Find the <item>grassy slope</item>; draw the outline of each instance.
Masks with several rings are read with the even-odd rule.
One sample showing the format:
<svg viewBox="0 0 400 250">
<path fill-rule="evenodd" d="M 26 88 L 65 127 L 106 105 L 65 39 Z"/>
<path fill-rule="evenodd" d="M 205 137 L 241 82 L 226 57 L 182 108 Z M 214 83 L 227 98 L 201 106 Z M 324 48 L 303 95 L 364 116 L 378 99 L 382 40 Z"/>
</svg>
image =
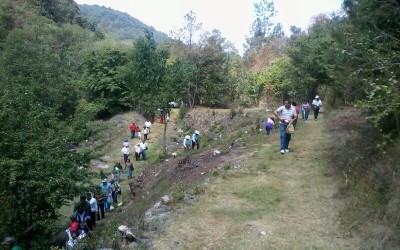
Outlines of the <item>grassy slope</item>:
<svg viewBox="0 0 400 250">
<path fill-rule="evenodd" d="M 273 136 L 267 138 L 262 134 L 255 135 L 246 155 L 238 156 L 237 162 L 242 168 L 228 170 L 222 175 L 213 178 L 204 184 L 206 192 L 193 206 L 178 210 L 170 222 L 165 233 L 161 235 L 154 241 L 156 249 L 309 249 L 354 249 L 359 247 L 357 239 L 346 237 L 339 229 L 338 214 L 343 205 L 343 201 L 333 198 L 337 190 L 335 178 L 329 175 L 327 159 L 330 142 L 335 139 L 323 125 L 323 118 L 317 121 L 299 122 L 297 132 L 294 136 L 290 146 L 292 151 L 284 156 L 278 153 L 279 134 L 276 130 Z"/>
</svg>

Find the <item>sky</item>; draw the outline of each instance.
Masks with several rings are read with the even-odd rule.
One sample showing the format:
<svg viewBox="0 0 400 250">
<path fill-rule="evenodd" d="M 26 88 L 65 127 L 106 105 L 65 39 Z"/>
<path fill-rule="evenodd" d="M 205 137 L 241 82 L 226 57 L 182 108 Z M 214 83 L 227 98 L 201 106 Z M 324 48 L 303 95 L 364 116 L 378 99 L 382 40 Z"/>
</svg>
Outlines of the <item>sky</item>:
<svg viewBox="0 0 400 250">
<path fill-rule="evenodd" d="M 176 30 L 184 26 L 184 16 L 192 10 L 196 14 L 197 22 L 201 23 L 204 30 L 210 31 L 214 29 L 221 31 L 223 37 L 232 42 L 239 51 L 242 51 L 246 36 L 249 37 L 250 33 L 251 24 L 255 18 L 254 13 L 254 1 L 259 2 L 259 0 L 74 0 L 79 4 L 84 4 L 105 6 L 120 11 L 125 12 L 138 19 L 147 25 L 152 26 L 157 30 L 169 34 L 171 30 Z M 290 35 L 289 29 L 291 25 L 299 26 L 305 31 L 310 24 L 312 17 L 320 13 L 329 13 L 340 9 L 343 0 L 274 0 L 275 9 L 277 12 L 275 23 L 280 22 L 283 26 L 286 35 Z"/>
</svg>

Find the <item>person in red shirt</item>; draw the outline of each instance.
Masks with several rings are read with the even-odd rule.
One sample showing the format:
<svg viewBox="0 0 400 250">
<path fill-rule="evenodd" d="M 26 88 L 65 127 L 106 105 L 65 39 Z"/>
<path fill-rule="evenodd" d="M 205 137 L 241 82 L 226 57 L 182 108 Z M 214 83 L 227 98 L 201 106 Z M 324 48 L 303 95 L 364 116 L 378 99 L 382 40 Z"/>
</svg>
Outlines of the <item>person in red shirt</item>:
<svg viewBox="0 0 400 250">
<path fill-rule="evenodd" d="M 294 100 L 292 103 L 292 107 L 295 109 L 297 116 L 297 118 L 300 112 L 300 108 Z M 297 120 L 298 119 L 294 120 L 293 125 L 296 129 Z"/>
<path fill-rule="evenodd" d="M 134 122 L 130 125 L 131 137 L 131 139 L 134 139 L 135 138 L 136 126 Z"/>
</svg>

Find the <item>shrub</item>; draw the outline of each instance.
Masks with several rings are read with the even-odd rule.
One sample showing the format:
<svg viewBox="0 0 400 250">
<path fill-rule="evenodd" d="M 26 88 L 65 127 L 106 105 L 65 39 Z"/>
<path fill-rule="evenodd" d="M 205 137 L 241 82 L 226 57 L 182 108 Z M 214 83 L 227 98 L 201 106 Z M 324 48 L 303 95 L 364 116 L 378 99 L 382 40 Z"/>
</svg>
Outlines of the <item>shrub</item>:
<svg viewBox="0 0 400 250">
<path fill-rule="evenodd" d="M 217 169 L 213 169 L 212 173 L 212 177 L 213 176 L 215 177 L 219 175 L 219 173 Z"/>
<path fill-rule="evenodd" d="M 173 196 L 174 200 L 179 201 L 183 200 L 184 196 L 185 198 L 185 193 L 182 191 L 178 191 L 180 192 L 172 192 L 172 198 Z"/>
<path fill-rule="evenodd" d="M 180 106 L 179 113 L 179 117 L 182 121 L 189 110 L 189 108 L 184 106 L 182 106 L 181 108 Z"/>
<path fill-rule="evenodd" d="M 201 187 L 197 187 L 199 186 L 195 187 L 194 192 L 195 195 L 204 194 L 205 193 L 205 189 Z"/>
<path fill-rule="evenodd" d="M 232 108 L 231 110 L 230 108 L 230 118 L 232 119 L 236 116 L 237 112 L 236 110 Z"/>
</svg>

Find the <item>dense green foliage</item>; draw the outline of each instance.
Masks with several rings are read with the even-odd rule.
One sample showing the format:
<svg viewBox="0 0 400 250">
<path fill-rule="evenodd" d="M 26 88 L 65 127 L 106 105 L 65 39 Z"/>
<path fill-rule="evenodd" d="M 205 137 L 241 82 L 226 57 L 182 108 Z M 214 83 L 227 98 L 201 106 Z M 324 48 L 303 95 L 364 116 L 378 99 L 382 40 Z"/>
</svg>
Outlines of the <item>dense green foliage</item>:
<svg viewBox="0 0 400 250">
<path fill-rule="evenodd" d="M 74 119 L 79 94 L 76 90 L 76 74 L 82 42 L 93 41 L 95 34 L 76 25 L 57 23 L 38 14 L 42 9 L 31 3 L 14 4 L 13 1 L 1 1 L 0 18 L 7 21 L 2 24 L 0 71 L 0 86 L 2 90 L 0 94 L 0 131 L 1 137 L 0 148 L 1 156 L 0 160 L 1 186 L 0 221 L 1 219 L 0 236 L 13 235 L 20 239 L 21 244 L 27 249 L 43 248 L 57 228 L 59 216 L 58 209 L 80 192 L 80 185 L 86 178 L 86 169 L 77 170 L 78 167 L 88 160 L 89 154 L 82 151 L 71 151 L 72 146 L 78 144 L 85 132 L 85 120 Z M 81 130 L 74 130 L 78 125 Z"/>
<path fill-rule="evenodd" d="M 103 6 L 93 5 L 85 5 L 79 5 L 80 10 L 84 16 L 95 21 L 100 29 L 106 34 L 110 35 L 120 40 L 128 40 L 133 41 L 145 35 L 145 31 L 147 30 L 151 31 L 154 35 L 155 40 L 160 43 L 168 39 L 167 35 L 154 29 L 154 28 L 143 23 L 139 20 L 125 13 L 108 8 Z"/>
</svg>

